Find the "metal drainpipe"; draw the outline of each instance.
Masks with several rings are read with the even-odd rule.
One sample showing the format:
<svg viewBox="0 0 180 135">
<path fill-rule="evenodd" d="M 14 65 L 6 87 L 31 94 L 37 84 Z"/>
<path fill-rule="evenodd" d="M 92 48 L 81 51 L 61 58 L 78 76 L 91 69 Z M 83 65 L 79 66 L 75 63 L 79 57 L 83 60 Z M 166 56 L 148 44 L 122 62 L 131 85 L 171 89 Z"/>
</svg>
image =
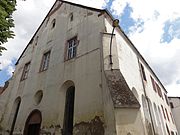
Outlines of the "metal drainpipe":
<svg viewBox="0 0 180 135">
<path fill-rule="evenodd" d="M 146 91 L 145 87 L 142 76 L 142 72 L 140 66 L 139 58 L 137 56 L 139 68 L 140 70 L 141 78 L 143 86 L 144 94 L 145 94 L 145 98 L 147 102 L 147 105 L 150 117 L 152 125 L 152 127 L 154 135 L 156 135 L 155 130 L 154 123 L 152 117 L 150 106 L 150 103 L 149 103 Z"/>
<path fill-rule="evenodd" d="M 112 63 L 113 65 L 112 56 L 112 41 L 114 33 L 115 28 L 118 27 L 119 23 L 119 21 L 120 20 L 116 19 L 114 20 L 113 21 L 113 25 L 112 23 L 113 27 L 112 34 L 111 34 L 110 47 L 110 56 L 109 54 L 110 61 L 111 69 L 112 71 Z"/>
</svg>

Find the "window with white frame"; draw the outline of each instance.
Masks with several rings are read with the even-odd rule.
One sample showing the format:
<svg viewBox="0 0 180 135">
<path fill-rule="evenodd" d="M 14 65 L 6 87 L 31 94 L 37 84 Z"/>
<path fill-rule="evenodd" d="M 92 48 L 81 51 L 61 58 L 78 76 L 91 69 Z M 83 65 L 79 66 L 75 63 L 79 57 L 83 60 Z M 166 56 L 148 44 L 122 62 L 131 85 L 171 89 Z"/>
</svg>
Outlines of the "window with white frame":
<svg viewBox="0 0 180 135">
<path fill-rule="evenodd" d="M 41 64 L 40 69 L 40 71 L 43 71 L 48 69 L 50 57 L 50 51 L 49 51 L 45 53 L 44 53 Z"/>
<path fill-rule="evenodd" d="M 28 76 L 28 74 L 30 67 L 30 62 L 29 62 L 25 64 L 21 78 L 21 80 L 25 80 Z"/>
<path fill-rule="evenodd" d="M 71 59 L 75 57 L 76 57 L 77 49 L 77 43 L 78 45 L 77 37 L 75 37 L 67 41 L 67 60 Z"/>
</svg>

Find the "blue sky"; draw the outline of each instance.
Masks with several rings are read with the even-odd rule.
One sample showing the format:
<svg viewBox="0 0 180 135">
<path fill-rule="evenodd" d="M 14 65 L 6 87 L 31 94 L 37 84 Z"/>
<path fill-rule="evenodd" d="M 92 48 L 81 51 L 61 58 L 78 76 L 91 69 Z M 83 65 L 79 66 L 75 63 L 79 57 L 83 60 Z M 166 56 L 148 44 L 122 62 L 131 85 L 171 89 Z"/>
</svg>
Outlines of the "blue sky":
<svg viewBox="0 0 180 135">
<path fill-rule="evenodd" d="M 112 13 L 114 17 L 119 19 L 121 27 L 131 40 L 140 52 L 145 58 L 157 74 L 160 79 L 165 85 L 171 96 L 172 95 L 176 95 L 178 90 L 180 91 L 180 64 L 179 60 L 180 56 L 180 13 L 178 4 L 178 0 L 165 0 L 167 1 L 159 0 L 160 1 L 153 0 L 149 1 L 139 0 L 134 1 L 128 0 L 122 0 L 124 1 L 116 0 L 75 0 L 68 0 L 74 2 L 85 5 L 100 8 L 106 8 Z M 5 81 L 11 77 L 15 63 L 18 58 L 34 33 L 53 4 L 55 0 L 28 0 L 26 1 L 18 0 L 17 6 L 17 10 L 13 16 L 15 20 L 15 31 L 16 37 L 4 45 L 8 50 L 3 52 L 3 54 L 0 58 L 1 65 L 0 66 L 1 71 L 0 72 L 0 85 L 3 85 Z"/>
<path fill-rule="evenodd" d="M 11 67 L 13 67 L 13 69 L 9 69 L 8 67 L 3 69 L 4 70 L 0 71 L 0 86 L 3 86 L 5 82 L 6 81 L 11 78 L 12 74 L 8 73 L 11 72 L 12 72 L 15 67 L 15 62 L 16 64 L 17 59 L 12 59 L 11 63 L 8 65 Z"/>
<path fill-rule="evenodd" d="M 169 43 L 175 38 L 176 38 L 180 39 L 180 17 L 178 18 L 174 19 L 176 20 L 170 21 L 172 20 L 167 20 L 164 24 L 164 33 L 163 33 L 161 42 L 165 42 Z"/>
</svg>

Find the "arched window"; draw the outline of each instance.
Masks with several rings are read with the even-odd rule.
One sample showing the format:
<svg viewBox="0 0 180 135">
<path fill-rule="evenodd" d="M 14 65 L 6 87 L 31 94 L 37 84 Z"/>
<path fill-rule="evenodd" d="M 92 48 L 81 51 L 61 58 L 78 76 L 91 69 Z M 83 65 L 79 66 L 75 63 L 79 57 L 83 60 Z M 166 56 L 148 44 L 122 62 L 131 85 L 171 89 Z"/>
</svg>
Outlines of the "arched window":
<svg viewBox="0 0 180 135">
<path fill-rule="evenodd" d="M 156 122 L 157 125 L 159 130 L 158 129 L 159 134 L 162 134 L 163 135 L 162 124 L 160 119 L 160 115 L 159 115 L 157 107 L 155 103 L 152 104 L 154 104 L 154 108 L 156 119 L 157 124 Z"/>
<path fill-rule="evenodd" d="M 39 135 L 40 131 L 40 128 L 42 119 L 41 112 L 38 110 L 36 109 L 32 111 L 28 117 L 26 121 L 25 127 L 24 130 L 24 134 L 22 135 Z"/>
<path fill-rule="evenodd" d="M 168 127 L 166 123 L 166 127 L 168 135 L 171 135 Z"/>
<path fill-rule="evenodd" d="M 165 125 L 162 112 L 159 106 L 158 105 L 158 110 L 161 122 L 163 131 L 164 135 L 166 131 L 165 129 Z"/>
<path fill-rule="evenodd" d="M 156 126 L 155 116 L 152 104 L 149 98 L 148 100 L 150 109 L 150 113 L 152 121 L 152 126 L 153 126 L 156 133 L 158 132 L 157 125 Z"/>
<path fill-rule="evenodd" d="M 63 131 L 63 135 L 72 135 L 73 133 L 73 125 L 74 109 L 74 105 L 75 91 L 75 87 L 73 86 L 71 86 L 67 89 L 66 94 L 66 100 L 65 105 L 64 118 Z"/>
<path fill-rule="evenodd" d="M 144 95 L 142 95 L 142 105 L 145 119 L 145 123 L 146 129 L 149 134 L 153 134 L 153 132 L 151 120 L 149 113 L 148 104 L 146 99 Z"/>
<path fill-rule="evenodd" d="M 19 111 L 21 100 L 21 98 L 19 97 L 17 98 L 16 99 L 13 106 L 13 112 L 12 112 L 14 115 L 11 127 L 10 134 L 11 135 L 13 135 L 13 133 L 15 125 L 17 118 L 18 113 Z"/>
</svg>

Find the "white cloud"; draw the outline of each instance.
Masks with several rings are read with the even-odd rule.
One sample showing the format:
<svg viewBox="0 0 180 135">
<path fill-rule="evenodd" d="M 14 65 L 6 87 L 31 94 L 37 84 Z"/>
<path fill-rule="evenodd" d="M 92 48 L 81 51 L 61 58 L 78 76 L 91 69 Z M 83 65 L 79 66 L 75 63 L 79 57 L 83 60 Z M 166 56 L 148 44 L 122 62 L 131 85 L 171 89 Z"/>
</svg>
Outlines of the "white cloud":
<svg viewBox="0 0 180 135">
<path fill-rule="evenodd" d="M 165 0 L 167 1 L 161 0 L 152 0 L 148 1 L 144 0 L 135 0 L 137 1 L 123 0 L 125 1 L 114 0 L 111 8 L 113 9 L 115 13 L 119 15 L 123 14 L 123 11 L 127 4 L 131 7 L 133 12 L 132 11 L 131 17 L 136 21 L 140 19 L 144 22 L 143 28 L 143 32 L 139 27 L 137 30 L 137 25 L 133 26 L 130 28 L 131 32 L 129 35 L 130 38 L 137 48 L 147 60 L 158 75 L 162 81 L 166 84 L 169 95 L 173 95 L 180 90 L 180 85 L 176 84 L 175 82 L 179 79 L 180 75 L 180 62 L 178 62 L 180 57 L 180 39 L 177 39 L 178 36 L 174 36 L 174 39 L 170 42 L 169 43 L 161 42 L 162 35 L 164 34 L 164 23 L 168 21 L 172 22 L 178 18 L 180 17 L 179 2 L 178 0 Z M 178 28 L 177 27 L 175 35 L 180 29 L 180 28 Z M 169 34 L 173 35 L 172 29 L 169 29 L 171 30 Z M 178 94 L 180 97 L 180 92 Z"/>
<path fill-rule="evenodd" d="M 128 0 L 121 1 L 117 0 L 114 0 L 112 4 L 111 9 L 113 12 L 113 14 L 120 15 L 124 14 L 123 13 L 124 8 L 125 8 L 128 3 Z"/>
<path fill-rule="evenodd" d="M 175 96 L 175 97 L 180 95 L 180 91 L 179 87 L 180 89 L 180 84 L 172 83 L 174 84 L 168 85 L 166 86 L 169 91 L 168 90 L 168 95 L 171 96 Z"/>
<path fill-rule="evenodd" d="M 5 46 L 7 49 L 7 51 L 3 51 L 2 56 L 0 56 L 0 63 L 1 61 L 0 68 L 2 70 L 6 70 L 8 75 L 10 75 L 13 70 L 12 64 L 12 60 L 14 59 L 18 59 L 21 54 L 23 50 L 26 46 L 46 15 L 52 6 L 54 4 L 55 0 L 27 0 L 25 1 L 21 0 L 17 0 L 17 4 L 16 9 L 18 9 L 14 12 L 13 16 L 15 23 L 15 29 L 14 27 L 15 35 L 16 35 L 14 39 L 10 39 L 7 43 L 2 46 Z M 85 0 L 87 1 L 81 0 L 70 0 L 68 1 L 73 2 L 81 4 L 98 8 L 102 8 L 108 0 Z"/>
<path fill-rule="evenodd" d="M 14 67 L 12 66 L 8 66 L 7 73 L 9 76 L 13 76 L 12 75 L 14 71 Z"/>
<path fill-rule="evenodd" d="M 10 41 L 2 46 L 4 46 L 9 50 L 2 53 L 3 54 L 0 58 L 0 60 L 1 62 L 13 59 L 14 58 L 18 58 L 22 51 L 26 46 L 32 36 L 35 32 L 38 27 L 52 6 L 54 4 L 55 0 L 25 0 L 27 1 L 18 0 L 16 9 L 17 9 L 13 15 L 13 17 L 15 21 L 15 28 L 14 30 L 16 35 L 14 39 L 8 40 Z M 87 1 L 81 0 L 68 0 L 71 2 L 80 3 L 84 5 L 100 8 L 103 7 L 108 0 L 85 0 Z M 2 66 L 3 69 L 6 66 Z"/>
<path fill-rule="evenodd" d="M 11 60 L 6 60 L 8 59 L 1 61 L 0 66 L 1 71 L 2 70 L 6 67 L 9 67 L 7 66 L 11 64 Z"/>
<path fill-rule="evenodd" d="M 179 63 L 177 62 L 179 57 L 178 52 L 180 52 L 179 43 L 180 45 L 180 39 L 174 38 L 169 44 L 160 42 L 163 32 L 164 23 L 168 20 L 172 21 L 179 17 L 180 15 L 178 0 L 165 0 L 167 1 L 159 0 L 150 0 L 152 1 L 138 0 L 134 1 L 130 0 L 114 0 L 112 4 L 112 8 L 115 14 L 121 15 L 128 2 L 130 7 L 132 7 L 133 11 L 131 17 L 136 21 L 140 19 L 144 21 L 143 28 L 136 26 L 129 28 L 133 31 L 130 34 L 130 38 L 143 55 L 148 61 L 154 67 L 155 71 L 163 71 L 167 70 L 173 72 L 172 75 L 174 78 L 174 72 L 177 77 L 169 84 L 165 81 L 168 85 L 168 89 L 173 87 L 170 86 L 177 86 L 172 88 L 180 89 L 179 86 L 175 83 L 180 75 L 180 71 L 174 68 L 180 69 Z M 16 37 L 4 45 L 8 50 L 3 52 L 3 54 L 0 58 L 0 62 L 2 63 L 0 68 L 4 69 L 8 69 L 11 73 L 11 60 L 15 58 L 17 59 L 20 55 L 32 36 L 55 1 L 56 0 L 25 0 L 27 1 L 18 0 L 17 6 L 17 10 L 14 14 L 15 24 L 15 31 Z M 104 7 L 109 0 L 70 0 L 68 1 L 98 8 Z M 161 80 L 166 80 L 166 76 L 162 76 L 163 72 L 159 74 Z M 164 64 L 164 69 L 160 67 Z M 168 70 L 170 67 L 174 71 Z"/>
<path fill-rule="evenodd" d="M 51 7 L 53 3 L 56 0 L 43 0 L 39 1 L 33 0 L 21 1 L 23 0 L 18 0 L 16 9 L 18 9 L 14 12 L 13 16 L 15 23 L 15 29 L 14 27 L 15 35 L 16 35 L 14 39 L 10 39 L 6 44 L 2 45 L 7 48 L 7 51 L 3 51 L 1 58 L 0 56 L 0 61 L 2 64 L 0 65 L 2 70 L 6 68 L 8 69 L 6 70 L 12 69 L 10 65 L 13 58 L 14 59 L 18 59 L 23 50 L 26 46 L 33 34 L 42 21 L 45 16 Z"/>
</svg>

